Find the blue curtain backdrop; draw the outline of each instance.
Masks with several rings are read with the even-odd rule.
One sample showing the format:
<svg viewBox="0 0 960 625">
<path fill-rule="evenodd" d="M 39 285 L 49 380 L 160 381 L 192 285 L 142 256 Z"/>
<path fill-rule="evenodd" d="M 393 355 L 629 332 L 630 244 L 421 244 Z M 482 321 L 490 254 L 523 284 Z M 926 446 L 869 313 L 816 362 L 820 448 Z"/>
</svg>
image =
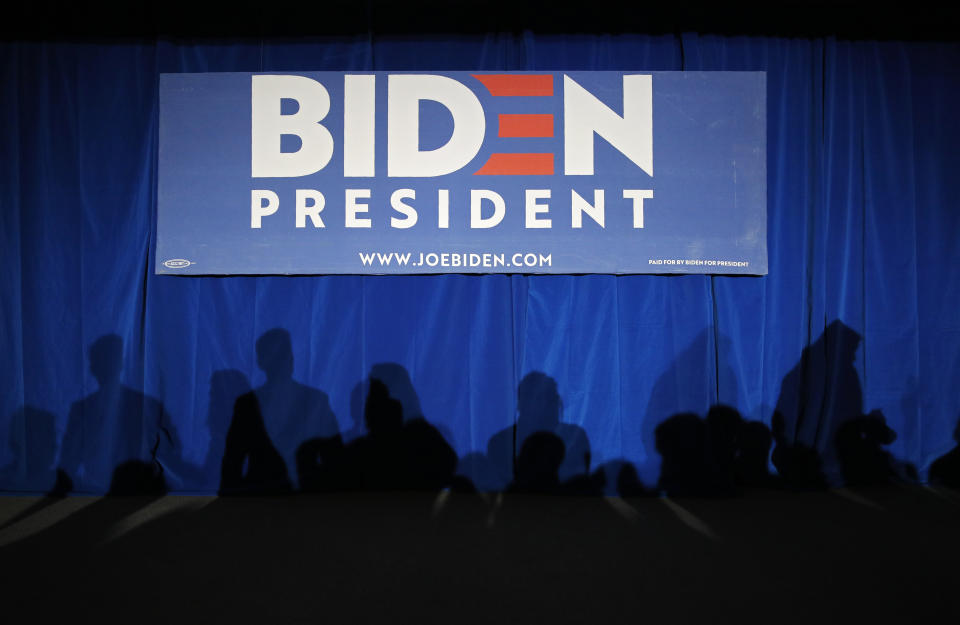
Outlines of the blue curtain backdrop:
<svg viewBox="0 0 960 625">
<path fill-rule="evenodd" d="M 726 405 L 774 441 L 760 444 L 762 463 L 783 470 L 799 452 L 814 454 L 828 483 L 849 481 L 839 440 L 846 424 L 865 415 L 881 416 L 890 430 L 877 437 L 890 463 L 926 481 L 931 464 L 955 448 L 954 433 L 960 413 L 960 190 L 960 124 L 954 108 L 960 94 L 960 44 L 699 36 L 523 35 L 344 36 L 313 40 L 0 43 L 0 342 L 4 357 L 0 365 L 0 490 L 45 492 L 53 488 L 56 467 L 68 467 L 76 492 L 106 492 L 122 462 L 158 456 L 169 490 L 212 493 L 220 487 L 230 437 L 240 436 L 236 399 L 256 387 L 267 404 L 270 345 L 283 353 L 287 333 L 293 351 L 291 396 L 306 398 L 323 415 L 263 424 L 295 487 L 302 476 L 294 466 L 300 442 L 339 433 L 345 442 L 363 437 L 373 378 L 383 381 L 407 421 L 423 416 L 456 454 L 457 473 L 483 489 L 502 489 L 512 480 L 523 420 L 551 422 L 567 448 L 559 479 L 585 472 L 606 474 L 605 492 L 616 492 L 629 466 L 647 489 L 664 484 L 666 423 L 702 422 L 714 406 Z M 768 73 L 768 237 L 770 269 L 766 277 L 636 276 L 171 277 L 152 274 L 156 211 L 157 87 L 160 72 L 289 71 L 302 70 L 762 70 Z"/>
</svg>

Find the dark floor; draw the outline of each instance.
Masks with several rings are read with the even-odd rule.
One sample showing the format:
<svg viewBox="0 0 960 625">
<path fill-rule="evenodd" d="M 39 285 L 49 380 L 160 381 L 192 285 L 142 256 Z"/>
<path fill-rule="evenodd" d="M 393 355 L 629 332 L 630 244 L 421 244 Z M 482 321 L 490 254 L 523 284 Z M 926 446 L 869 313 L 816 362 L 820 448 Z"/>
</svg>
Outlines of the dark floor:
<svg viewBox="0 0 960 625">
<path fill-rule="evenodd" d="M 735 499 L 626 499 L 402 493 L 253 498 L 167 496 L 162 498 L 73 498 L 0 497 L 0 623 L 249 623 L 268 624 L 373 622 L 378 623 L 952 623 L 960 616 L 960 492 L 917 487 L 801 493 L 757 491 Z"/>
</svg>

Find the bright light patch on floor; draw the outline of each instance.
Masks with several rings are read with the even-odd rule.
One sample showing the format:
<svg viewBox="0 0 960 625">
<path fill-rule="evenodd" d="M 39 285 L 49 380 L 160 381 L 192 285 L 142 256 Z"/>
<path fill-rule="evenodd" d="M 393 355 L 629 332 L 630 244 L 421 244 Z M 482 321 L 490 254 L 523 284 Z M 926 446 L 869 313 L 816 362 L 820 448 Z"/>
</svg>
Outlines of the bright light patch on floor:
<svg viewBox="0 0 960 625">
<path fill-rule="evenodd" d="M 0 547 L 5 546 L 23 540 L 40 532 L 46 530 L 99 500 L 103 497 L 85 497 L 69 497 L 60 499 L 0 531 Z"/>
<path fill-rule="evenodd" d="M 155 500 L 123 518 L 109 528 L 100 544 L 105 544 L 121 537 L 135 529 L 149 522 L 178 511 L 198 511 L 213 501 L 215 497 L 167 496 Z"/>
<path fill-rule="evenodd" d="M 636 509 L 621 498 L 617 496 L 608 496 L 603 499 L 621 516 L 630 522 L 636 522 L 640 520 L 641 514 Z"/>
<path fill-rule="evenodd" d="M 718 540 L 717 536 L 709 526 L 705 522 L 670 498 L 664 497 L 660 499 L 677 517 L 682 522 L 695 531 L 713 540 Z"/>
</svg>

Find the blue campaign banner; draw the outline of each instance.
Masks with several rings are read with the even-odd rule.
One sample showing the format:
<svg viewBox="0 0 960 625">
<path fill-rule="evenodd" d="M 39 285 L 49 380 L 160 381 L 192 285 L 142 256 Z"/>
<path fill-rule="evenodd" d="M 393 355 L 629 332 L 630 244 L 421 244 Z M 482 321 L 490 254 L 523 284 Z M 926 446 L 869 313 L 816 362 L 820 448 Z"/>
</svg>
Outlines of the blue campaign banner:
<svg viewBox="0 0 960 625">
<path fill-rule="evenodd" d="M 360 73 L 316 72 L 312 73 L 218 73 L 161 75 L 156 273 L 169 274 L 662 273 L 766 274 L 766 78 L 764 72 L 662 72 Z"/>
</svg>

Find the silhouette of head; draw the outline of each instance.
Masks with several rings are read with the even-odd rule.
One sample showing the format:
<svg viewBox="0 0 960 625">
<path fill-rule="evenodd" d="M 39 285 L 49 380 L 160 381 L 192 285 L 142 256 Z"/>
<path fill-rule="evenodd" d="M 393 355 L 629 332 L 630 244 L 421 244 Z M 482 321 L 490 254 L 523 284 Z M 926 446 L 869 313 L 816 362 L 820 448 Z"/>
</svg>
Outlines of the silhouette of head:
<svg viewBox="0 0 960 625">
<path fill-rule="evenodd" d="M 848 363 L 852 364 L 856 358 L 856 353 L 860 343 L 861 337 L 857 332 L 839 320 L 834 320 L 827 328 L 824 333 L 824 337 L 829 353 L 835 354 L 840 358 L 843 363 Z"/>
<path fill-rule="evenodd" d="M 727 405 L 719 404 L 710 407 L 705 420 L 710 448 L 715 460 L 719 461 L 732 462 L 737 454 L 738 438 L 741 428 L 742 418 L 737 410 Z"/>
<path fill-rule="evenodd" d="M 707 486 L 712 476 L 708 472 L 705 422 L 693 413 L 677 413 L 655 427 L 655 446 L 661 457 L 660 475 L 658 481 L 658 487 L 670 494 L 688 494 L 702 492 Z"/>
<path fill-rule="evenodd" d="M 371 378 L 369 382 L 369 386 L 364 409 L 365 424 L 369 433 L 373 435 L 380 435 L 397 432 L 401 429 L 403 422 L 403 410 L 401 402 L 391 397 L 390 389 L 379 379 Z"/>
<path fill-rule="evenodd" d="M 378 381 L 384 386 L 389 397 L 400 403 L 402 410 L 402 420 L 407 421 L 422 416 L 419 400 L 408 372 L 403 366 L 395 363 L 379 363 L 372 366 L 369 376 L 370 381 Z"/>
<path fill-rule="evenodd" d="M 90 346 L 88 353 L 91 371 L 101 387 L 118 383 L 122 366 L 123 352 L 123 343 L 121 338 L 114 334 L 108 334 L 98 339 Z"/>
<path fill-rule="evenodd" d="M 723 404 L 717 404 L 710 407 L 706 417 L 706 421 L 708 428 L 719 434 L 726 436 L 736 436 L 742 421 L 740 413 L 733 407 Z"/>
<path fill-rule="evenodd" d="M 269 381 L 292 378 L 293 369 L 293 356 L 290 335 L 284 328 L 274 328 L 264 333 L 256 342 L 257 362 L 260 369 L 264 371 Z"/>
<path fill-rule="evenodd" d="M 668 458 L 673 458 L 689 461 L 693 459 L 699 460 L 702 454 L 705 436 L 705 423 L 694 413 L 678 413 L 657 425 L 655 432 L 655 445 L 657 450 L 666 462 Z"/>
<path fill-rule="evenodd" d="M 524 377 L 518 388 L 518 421 L 526 432 L 543 431 L 551 431 L 560 423 L 561 402 L 556 383 L 552 378 L 540 372 L 531 372 Z"/>
<path fill-rule="evenodd" d="M 897 436 L 896 431 L 889 427 L 883 414 L 879 410 L 874 410 L 862 419 L 863 423 L 861 427 L 860 438 L 881 445 L 890 445 L 896 440 Z"/>
</svg>

